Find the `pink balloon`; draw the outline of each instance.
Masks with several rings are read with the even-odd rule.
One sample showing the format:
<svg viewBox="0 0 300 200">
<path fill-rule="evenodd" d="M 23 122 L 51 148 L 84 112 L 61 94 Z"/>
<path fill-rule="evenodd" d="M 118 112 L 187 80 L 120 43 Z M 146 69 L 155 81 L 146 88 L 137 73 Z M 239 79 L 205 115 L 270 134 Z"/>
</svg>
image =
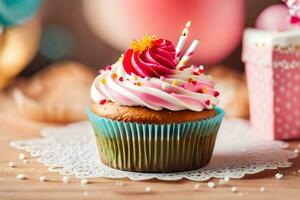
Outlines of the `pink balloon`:
<svg viewBox="0 0 300 200">
<path fill-rule="evenodd" d="M 171 40 L 176 45 L 180 35 L 187 21 L 191 20 L 192 24 L 189 30 L 188 38 L 185 48 L 188 48 L 194 38 L 200 38 L 200 45 L 193 57 L 194 61 L 206 64 L 216 63 L 228 56 L 236 47 L 241 40 L 245 14 L 244 11 L 244 0 L 232 0 L 228 1 L 220 0 L 191 0 L 187 1 L 159 0 L 144 1 L 140 0 L 112 0 L 106 1 L 84 0 L 84 9 L 86 18 L 91 27 L 98 36 L 114 47 L 123 50 L 129 47 L 131 41 L 135 38 L 139 39 L 145 33 L 157 35 L 159 37 Z"/>
<path fill-rule="evenodd" d="M 287 6 L 282 4 L 277 4 L 268 7 L 262 11 L 262 12 L 259 16 L 256 21 L 256 28 L 257 28 L 265 30 L 288 30 L 293 28 L 293 25 L 288 21 L 290 20 L 290 16 L 289 11 Z"/>
</svg>

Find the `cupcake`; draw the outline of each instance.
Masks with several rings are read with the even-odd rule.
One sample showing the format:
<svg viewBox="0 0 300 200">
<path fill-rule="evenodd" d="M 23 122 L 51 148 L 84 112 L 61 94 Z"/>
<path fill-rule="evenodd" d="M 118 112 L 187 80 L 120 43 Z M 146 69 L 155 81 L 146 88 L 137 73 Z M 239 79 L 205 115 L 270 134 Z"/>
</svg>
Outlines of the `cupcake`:
<svg viewBox="0 0 300 200">
<path fill-rule="evenodd" d="M 97 76 L 91 87 L 91 96 L 94 103 L 87 108 L 87 113 L 95 132 L 98 149 L 101 161 L 109 167 L 127 171 L 146 172 L 173 172 L 190 170 L 200 168 L 208 164 L 212 154 L 218 130 L 224 115 L 223 110 L 217 107 L 219 93 L 215 88 L 211 78 L 203 74 L 203 66 L 189 65 L 181 65 L 187 62 L 181 62 L 172 42 L 165 39 L 158 39 L 146 35 L 140 40 L 134 40 L 131 45 L 116 63 L 108 66 Z"/>
</svg>

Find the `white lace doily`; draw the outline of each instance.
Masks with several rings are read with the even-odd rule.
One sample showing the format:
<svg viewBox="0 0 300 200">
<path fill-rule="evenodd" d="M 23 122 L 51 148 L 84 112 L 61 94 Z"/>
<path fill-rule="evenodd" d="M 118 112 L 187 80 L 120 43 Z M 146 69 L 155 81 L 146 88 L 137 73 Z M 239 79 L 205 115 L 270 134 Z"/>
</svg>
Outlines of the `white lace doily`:
<svg viewBox="0 0 300 200">
<path fill-rule="evenodd" d="M 297 153 L 282 149 L 287 147 L 287 144 L 279 141 L 264 140 L 256 138 L 251 132 L 250 126 L 248 121 L 237 119 L 232 120 L 224 120 L 221 126 L 218 136 L 213 156 L 208 166 L 201 169 L 177 173 L 141 173 L 121 171 L 110 168 L 102 164 L 99 160 L 92 128 L 89 122 L 82 122 L 73 124 L 63 127 L 47 128 L 43 129 L 41 133 L 43 137 L 28 140 L 18 141 L 12 141 L 10 146 L 28 151 L 34 157 L 38 157 L 38 161 L 49 167 L 49 171 L 58 172 L 63 175 L 74 175 L 79 178 L 94 178 L 98 177 L 113 178 L 128 178 L 134 180 L 142 180 L 155 178 L 163 180 L 177 180 L 185 178 L 190 180 L 199 181 L 203 181 L 212 178 L 222 178 L 226 177 L 235 178 L 241 178 L 246 174 L 252 174 L 260 172 L 266 169 L 276 169 L 280 167 L 288 167 L 292 164 L 287 160 L 296 157 Z"/>
</svg>

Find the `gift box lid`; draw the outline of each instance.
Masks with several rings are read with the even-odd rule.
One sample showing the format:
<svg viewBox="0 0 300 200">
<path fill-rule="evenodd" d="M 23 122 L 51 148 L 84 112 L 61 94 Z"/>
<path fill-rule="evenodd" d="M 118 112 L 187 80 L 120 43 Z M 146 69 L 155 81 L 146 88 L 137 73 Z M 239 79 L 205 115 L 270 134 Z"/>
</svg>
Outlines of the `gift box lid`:
<svg viewBox="0 0 300 200">
<path fill-rule="evenodd" d="M 248 62 L 264 64 L 272 64 L 273 58 L 273 50 L 277 50 L 289 48 L 293 48 L 300 47 L 300 29 L 285 31 L 277 31 L 263 30 L 251 28 L 247 28 L 244 32 L 243 41 L 243 45 L 242 58 L 243 62 Z"/>
</svg>

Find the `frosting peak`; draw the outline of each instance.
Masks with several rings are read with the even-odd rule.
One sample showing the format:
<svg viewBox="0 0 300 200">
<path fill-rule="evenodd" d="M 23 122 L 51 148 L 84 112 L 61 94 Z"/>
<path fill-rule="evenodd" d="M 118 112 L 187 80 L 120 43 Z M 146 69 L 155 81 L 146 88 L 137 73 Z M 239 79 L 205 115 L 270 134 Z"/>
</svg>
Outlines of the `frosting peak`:
<svg viewBox="0 0 300 200">
<path fill-rule="evenodd" d="M 134 40 L 131 46 L 131 48 L 127 49 L 124 55 L 123 64 L 124 69 L 127 74 L 131 75 L 133 73 L 140 77 L 157 77 L 170 75 L 175 73 L 175 70 L 178 63 L 178 59 L 176 58 L 174 45 L 170 41 L 163 39 L 156 39 L 156 41 L 152 35 L 152 37 L 145 35 L 141 41 Z"/>
</svg>

